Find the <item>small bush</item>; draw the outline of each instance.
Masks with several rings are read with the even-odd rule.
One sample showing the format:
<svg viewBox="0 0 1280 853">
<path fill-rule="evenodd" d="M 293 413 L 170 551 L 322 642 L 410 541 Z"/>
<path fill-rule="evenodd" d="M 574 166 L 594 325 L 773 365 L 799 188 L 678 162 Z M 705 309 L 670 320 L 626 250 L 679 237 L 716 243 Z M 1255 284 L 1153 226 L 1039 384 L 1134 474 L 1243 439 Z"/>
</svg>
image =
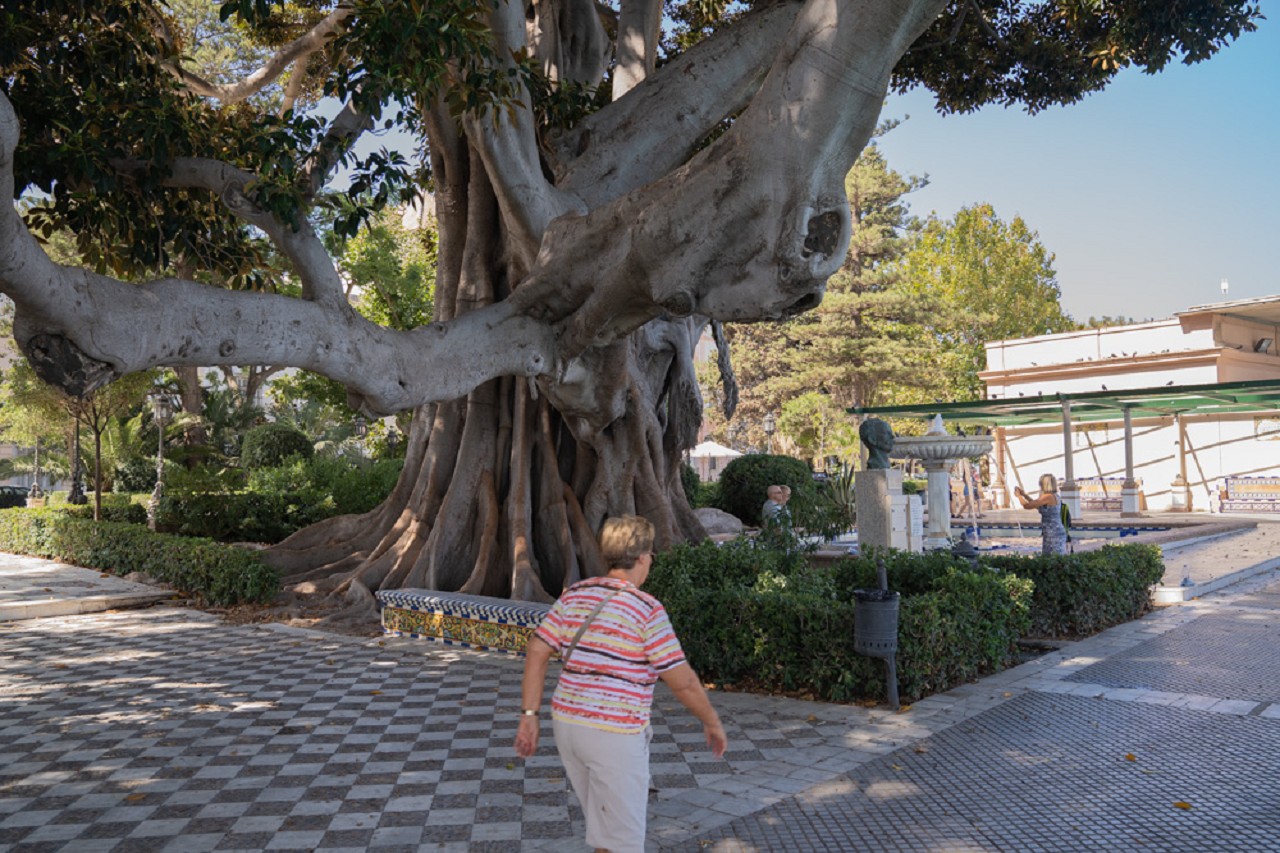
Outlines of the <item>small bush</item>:
<svg viewBox="0 0 1280 853">
<path fill-rule="evenodd" d="M 724 468 L 719 479 L 721 494 L 719 508 L 731 513 L 750 526 L 758 527 L 762 524 L 761 510 L 766 499 L 768 486 L 776 484 L 791 486 L 792 500 L 797 506 L 788 505 L 794 519 L 801 524 L 796 508 L 814 500 L 816 490 L 811 473 L 804 462 L 786 456 L 762 454 L 751 454 L 734 458 Z"/>
<path fill-rule="evenodd" d="M 122 575 L 140 571 L 172 586 L 187 595 L 205 603 L 222 606 L 270 601 L 279 590 L 278 572 L 262 563 L 257 554 L 205 540 L 158 534 L 136 524 L 91 521 L 73 516 L 62 510 L 25 509 L 0 513 L 0 550 L 42 557 Z"/>
<path fill-rule="evenodd" d="M 131 495 L 109 494 L 104 493 L 102 497 L 101 512 L 101 520 L 106 521 L 136 524 L 145 524 L 147 520 L 146 508 L 134 501 Z M 89 503 L 82 505 L 67 505 L 60 507 L 63 512 L 72 517 L 92 520 L 94 515 L 93 497 L 89 497 Z"/>
<path fill-rule="evenodd" d="M 119 493 L 133 493 L 150 492 L 154 487 L 156 480 L 156 460 L 143 457 L 135 456 L 116 464 L 114 473 L 113 490 Z"/>
<path fill-rule="evenodd" d="M 280 423 L 268 423 L 254 428 L 245 434 L 241 450 L 241 466 L 247 469 L 267 468 L 279 466 L 292 457 L 310 459 L 314 453 L 312 442 L 304 433 L 289 425 Z"/>
<path fill-rule="evenodd" d="M 691 506 L 697 506 L 697 499 L 702 482 L 695 469 L 687 463 L 681 461 L 681 482 L 686 499 Z"/>
<path fill-rule="evenodd" d="M 1068 555 L 1026 556 L 1005 555 L 984 557 L 983 562 L 1000 570 L 1033 580 L 1035 588 L 1031 603 L 1030 635 L 1038 637 L 1064 637 L 1085 636 L 1137 618 L 1151 608 L 1151 589 L 1164 575 L 1164 567 L 1161 550 L 1152 544 L 1105 545 L 1099 550 Z"/>
</svg>

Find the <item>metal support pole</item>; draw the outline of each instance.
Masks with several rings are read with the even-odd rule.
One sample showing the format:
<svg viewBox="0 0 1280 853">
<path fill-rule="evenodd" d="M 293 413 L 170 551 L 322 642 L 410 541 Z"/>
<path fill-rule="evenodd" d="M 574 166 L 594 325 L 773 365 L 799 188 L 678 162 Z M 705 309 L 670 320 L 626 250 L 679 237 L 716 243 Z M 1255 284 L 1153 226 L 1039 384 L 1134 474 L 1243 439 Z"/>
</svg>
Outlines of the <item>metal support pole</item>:
<svg viewBox="0 0 1280 853">
<path fill-rule="evenodd" d="M 1060 488 L 1059 498 L 1068 509 L 1073 517 L 1078 517 L 1080 513 L 1080 506 L 1078 488 L 1074 478 L 1073 440 L 1071 416 L 1071 405 L 1069 399 L 1063 398 L 1061 402 L 1062 416 L 1062 431 L 1064 447 L 1064 469 L 1065 479 Z"/>
<path fill-rule="evenodd" d="M 1123 410 L 1124 424 L 1124 440 L 1125 478 L 1122 488 L 1121 511 L 1122 517 L 1132 517 L 1140 515 L 1140 509 L 1137 483 L 1134 472 L 1132 414 L 1131 407 L 1125 406 Z"/>
</svg>

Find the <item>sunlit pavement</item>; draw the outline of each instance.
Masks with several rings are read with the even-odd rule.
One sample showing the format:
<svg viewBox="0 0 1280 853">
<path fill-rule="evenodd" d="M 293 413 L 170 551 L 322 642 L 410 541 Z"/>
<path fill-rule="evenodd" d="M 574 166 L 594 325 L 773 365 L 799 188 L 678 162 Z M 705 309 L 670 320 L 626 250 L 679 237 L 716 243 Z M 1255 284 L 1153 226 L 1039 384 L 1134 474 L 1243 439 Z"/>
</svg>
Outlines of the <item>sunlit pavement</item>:
<svg viewBox="0 0 1280 853">
<path fill-rule="evenodd" d="M 272 626 L 230 626 L 199 610 L 154 608 L 0 622 L 0 850 L 583 850 L 580 815 L 559 767 L 547 728 L 541 754 L 523 763 L 512 752 L 521 661 L 401 639 L 364 640 Z M 981 681 L 917 703 L 901 712 L 717 692 L 732 748 L 721 762 L 705 751 L 697 723 L 660 691 L 654 721 L 651 850 L 1280 850 L 1280 573 L 1272 569 L 1200 600 L 1168 608 Z"/>
</svg>

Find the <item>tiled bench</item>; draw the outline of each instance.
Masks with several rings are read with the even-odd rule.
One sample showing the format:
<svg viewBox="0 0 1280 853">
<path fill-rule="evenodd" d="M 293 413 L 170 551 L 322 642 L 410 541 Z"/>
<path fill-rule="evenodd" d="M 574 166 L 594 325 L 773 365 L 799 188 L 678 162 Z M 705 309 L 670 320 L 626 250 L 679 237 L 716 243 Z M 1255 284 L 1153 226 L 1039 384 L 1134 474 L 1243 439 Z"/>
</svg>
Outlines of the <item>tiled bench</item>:
<svg viewBox="0 0 1280 853">
<path fill-rule="evenodd" d="M 549 605 L 488 597 L 418 589 L 404 589 L 376 592 L 384 632 L 398 636 L 408 636 L 472 648 L 523 654 L 530 636 L 550 609 Z"/>
<path fill-rule="evenodd" d="M 1081 509 L 1091 511 L 1122 511 L 1122 493 L 1124 477 L 1087 477 L 1077 479 Z M 1137 488 L 1141 492 L 1142 480 L 1136 480 Z"/>
<path fill-rule="evenodd" d="M 1280 477 L 1230 477 L 1224 479 L 1219 492 L 1218 508 L 1220 512 L 1280 512 Z"/>
</svg>

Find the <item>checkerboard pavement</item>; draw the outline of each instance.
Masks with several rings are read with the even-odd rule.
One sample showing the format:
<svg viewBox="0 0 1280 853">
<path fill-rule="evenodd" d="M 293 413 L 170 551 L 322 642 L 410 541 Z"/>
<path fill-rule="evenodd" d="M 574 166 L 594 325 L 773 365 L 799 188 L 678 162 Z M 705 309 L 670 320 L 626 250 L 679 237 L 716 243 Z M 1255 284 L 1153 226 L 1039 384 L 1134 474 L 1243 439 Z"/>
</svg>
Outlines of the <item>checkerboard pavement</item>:
<svg viewBox="0 0 1280 853">
<path fill-rule="evenodd" d="M 524 763 L 513 754 L 522 662 L 518 659 L 390 638 L 373 641 L 265 626 L 230 626 L 196 610 L 153 609 L 0 624 L 0 851 L 389 850 L 581 850 L 582 818 L 555 753 L 547 721 L 540 753 Z M 718 696 L 733 748 L 723 761 L 706 751 L 699 724 L 660 687 L 653 720 L 651 838 L 677 840 L 783 798 L 901 743 L 900 727 L 878 723 L 888 712 L 747 696 Z"/>
<path fill-rule="evenodd" d="M 512 754 L 522 663 L 518 659 L 402 639 L 365 640 L 271 626 L 231 626 L 197 610 L 155 609 L 0 623 L 0 851 L 378 850 L 583 851 L 581 814 L 562 774 L 546 720 L 541 752 L 525 763 Z M 1231 599 L 1181 604 L 972 684 L 918 702 L 902 713 L 740 694 L 715 694 L 731 745 L 723 761 L 708 755 L 697 723 L 661 687 L 655 705 L 648 849 L 737 851 L 808 850 L 1280 850 L 1280 779 L 1273 762 L 1280 743 L 1280 703 L 1273 688 L 1235 699 L 1241 670 L 1273 671 L 1278 648 L 1270 639 L 1280 598 L 1280 572 L 1273 571 Z M 1174 677 L 1200 660 L 1205 677 L 1191 684 Z"/>
</svg>

